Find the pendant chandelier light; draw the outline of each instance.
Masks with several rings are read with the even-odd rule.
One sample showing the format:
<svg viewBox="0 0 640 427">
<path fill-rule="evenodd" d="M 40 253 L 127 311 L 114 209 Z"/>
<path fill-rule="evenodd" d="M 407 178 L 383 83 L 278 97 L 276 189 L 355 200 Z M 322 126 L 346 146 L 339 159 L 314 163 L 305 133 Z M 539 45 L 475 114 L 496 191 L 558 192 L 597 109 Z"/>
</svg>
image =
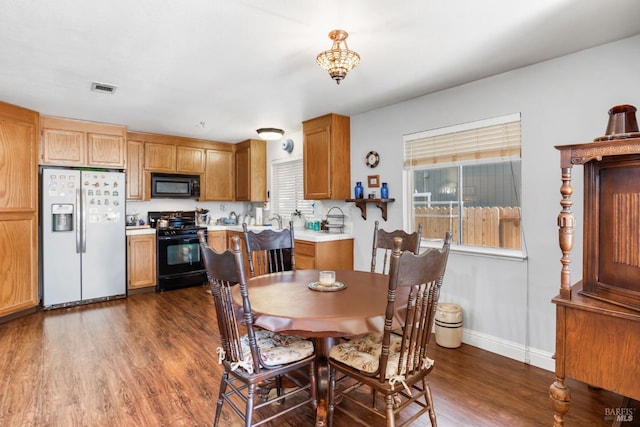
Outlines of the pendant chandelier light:
<svg viewBox="0 0 640 427">
<path fill-rule="evenodd" d="M 356 52 L 348 49 L 346 41 L 348 34 L 345 30 L 336 29 L 329 33 L 329 37 L 333 42 L 332 49 L 324 51 L 317 55 L 316 61 L 318 65 L 328 71 L 332 79 L 338 84 L 346 77 L 348 71 L 357 66 L 360 60 L 360 55 Z"/>
</svg>

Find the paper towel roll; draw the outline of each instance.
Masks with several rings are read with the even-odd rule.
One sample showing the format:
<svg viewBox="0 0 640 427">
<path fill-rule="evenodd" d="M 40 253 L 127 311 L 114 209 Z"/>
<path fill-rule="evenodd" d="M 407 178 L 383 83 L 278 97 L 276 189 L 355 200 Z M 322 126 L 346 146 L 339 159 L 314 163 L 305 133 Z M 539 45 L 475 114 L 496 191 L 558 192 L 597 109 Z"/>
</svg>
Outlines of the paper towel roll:
<svg viewBox="0 0 640 427">
<path fill-rule="evenodd" d="M 263 208 L 257 207 L 255 211 L 255 224 L 258 225 L 262 225 L 263 223 Z"/>
</svg>

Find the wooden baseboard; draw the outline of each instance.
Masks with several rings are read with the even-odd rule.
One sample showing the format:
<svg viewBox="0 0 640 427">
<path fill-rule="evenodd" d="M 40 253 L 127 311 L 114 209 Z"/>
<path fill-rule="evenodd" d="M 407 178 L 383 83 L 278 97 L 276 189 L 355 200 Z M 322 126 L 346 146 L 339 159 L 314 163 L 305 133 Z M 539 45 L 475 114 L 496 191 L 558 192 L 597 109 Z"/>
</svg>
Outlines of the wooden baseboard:
<svg viewBox="0 0 640 427">
<path fill-rule="evenodd" d="M 20 318 L 34 313 L 40 309 L 41 310 L 38 306 L 26 309 L 0 317 L 0 324 L 1 324 Z"/>
</svg>

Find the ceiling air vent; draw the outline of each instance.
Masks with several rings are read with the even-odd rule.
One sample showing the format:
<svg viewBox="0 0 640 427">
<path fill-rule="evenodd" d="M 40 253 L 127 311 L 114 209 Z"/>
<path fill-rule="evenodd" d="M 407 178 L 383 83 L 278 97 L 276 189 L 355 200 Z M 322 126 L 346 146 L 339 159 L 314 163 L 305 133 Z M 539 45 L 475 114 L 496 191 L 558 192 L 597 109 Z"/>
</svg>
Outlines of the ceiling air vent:
<svg viewBox="0 0 640 427">
<path fill-rule="evenodd" d="M 92 91 L 104 93 L 112 94 L 116 91 L 117 87 L 117 86 L 109 84 L 96 82 L 92 82 L 91 89 Z"/>
</svg>

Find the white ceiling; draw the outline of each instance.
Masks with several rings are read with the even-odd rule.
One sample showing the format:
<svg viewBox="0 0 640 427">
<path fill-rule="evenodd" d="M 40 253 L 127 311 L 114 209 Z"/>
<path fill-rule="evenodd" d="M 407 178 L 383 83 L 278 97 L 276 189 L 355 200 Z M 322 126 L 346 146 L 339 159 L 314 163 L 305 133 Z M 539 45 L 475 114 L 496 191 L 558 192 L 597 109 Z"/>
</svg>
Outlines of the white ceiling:
<svg viewBox="0 0 640 427">
<path fill-rule="evenodd" d="M 0 100 L 52 115 L 127 125 L 129 130 L 162 133 L 231 142 L 257 137 L 256 127 L 280 127 L 288 133 L 301 131 L 301 121 L 330 112 L 353 115 L 640 33 L 640 0 L 631 0 L 303 0 L 0 0 Z M 332 45 L 327 33 L 337 28 L 349 31 L 348 46 L 359 53 L 362 61 L 339 86 L 315 62 L 316 54 Z M 111 95 L 89 91 L 92 81 L 117 85 L 117 91 Z"/>
</svg>

